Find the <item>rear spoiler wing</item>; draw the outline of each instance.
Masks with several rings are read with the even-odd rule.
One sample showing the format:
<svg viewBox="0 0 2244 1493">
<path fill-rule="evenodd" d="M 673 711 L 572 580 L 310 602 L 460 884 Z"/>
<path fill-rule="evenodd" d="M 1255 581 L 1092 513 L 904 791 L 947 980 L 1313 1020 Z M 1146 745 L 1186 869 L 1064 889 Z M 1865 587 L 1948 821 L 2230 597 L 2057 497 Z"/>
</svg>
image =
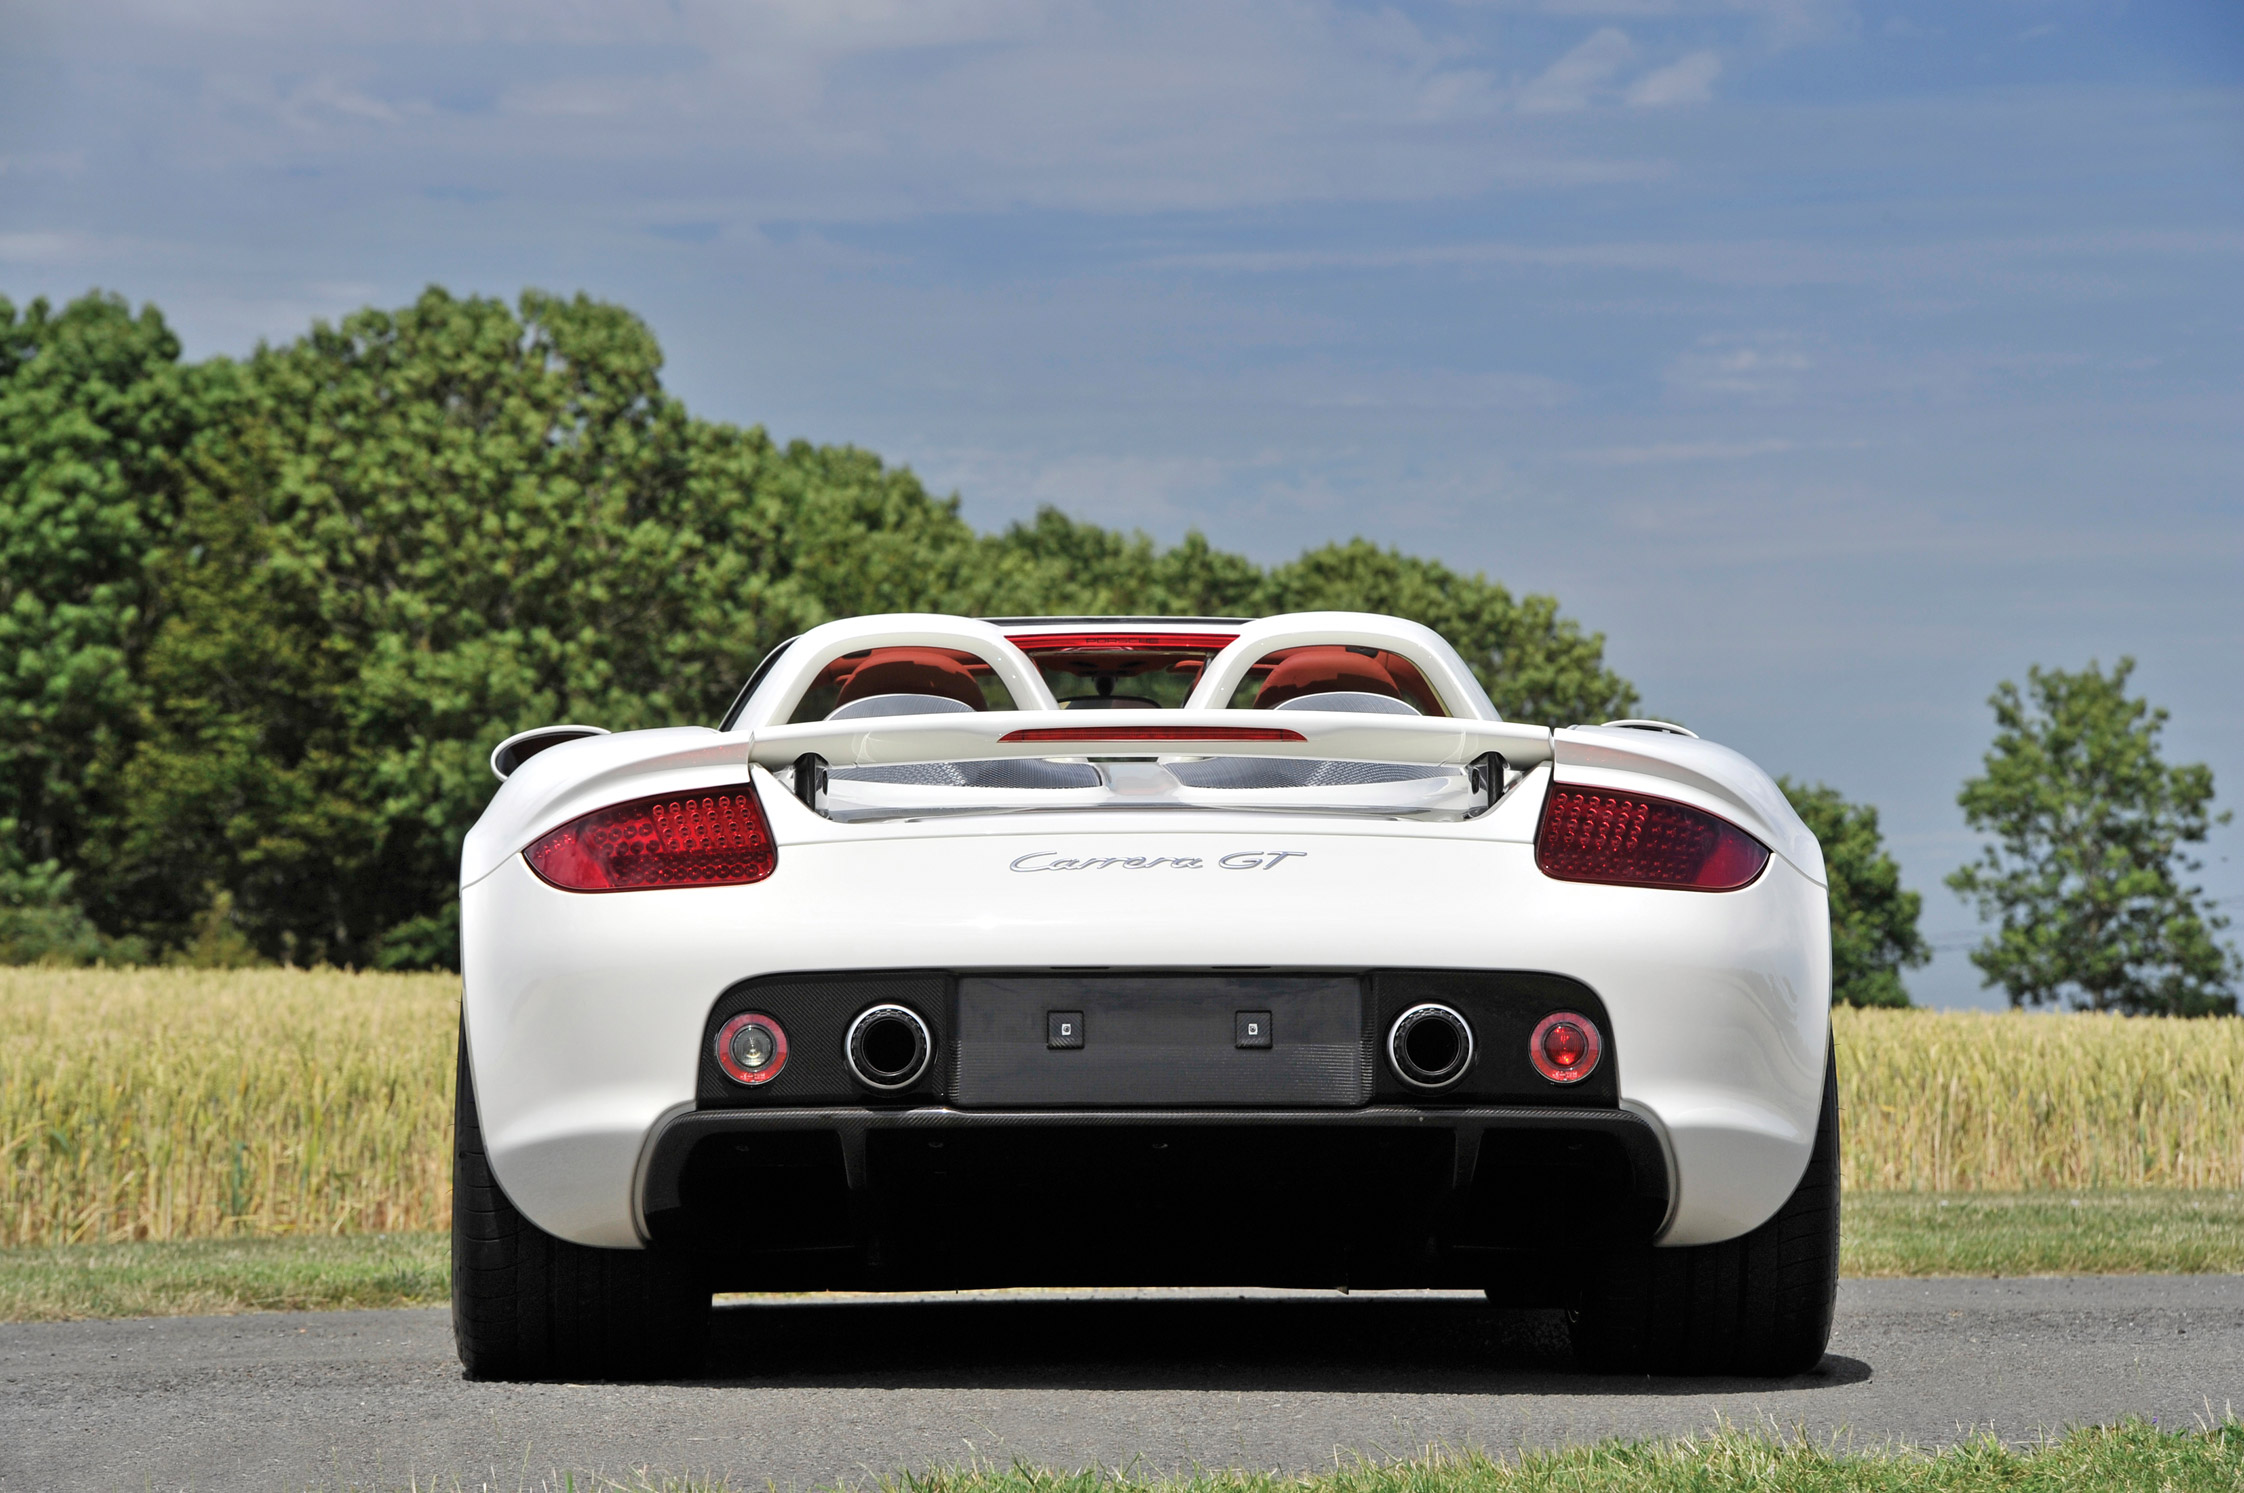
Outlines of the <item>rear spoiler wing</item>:
<svg viewBox="0 0 2244 1493">
<path fill-rule="evenodd" d="M 1512 722 L 1289 709 L 1277 711 L 1139 709 L 1135 710 L 990 712 L 885 717 L 758 727 L 750 734 L 749 759 L 769 769 L 789 768 L 808 755 L 834 767 L 894 765 L 1007 758 L 1249 756 L 1467 767 L 1491 752 L 1520 770 L 1552 758 L 1550 728 Z"/>
</svg>

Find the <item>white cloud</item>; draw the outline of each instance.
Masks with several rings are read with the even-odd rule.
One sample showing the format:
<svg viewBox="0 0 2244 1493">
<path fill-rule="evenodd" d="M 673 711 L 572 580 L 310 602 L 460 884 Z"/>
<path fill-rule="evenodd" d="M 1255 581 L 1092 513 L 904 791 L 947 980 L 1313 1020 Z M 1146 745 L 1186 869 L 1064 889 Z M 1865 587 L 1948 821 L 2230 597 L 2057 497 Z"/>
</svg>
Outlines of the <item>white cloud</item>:
<svg viewBox="0 0 2244 1493">
<path fill-rule="evenodd" d="M 1628 89 L 1626 96 L 1628 104 L 1637 107 L 1650 107 L 1709 102 L 1712 97 L 1712 85 L 1722 70 L 1721 56 L 1710 50 L 1701 50 L 1690 54 L 1671 64 L 1647 73 Z"/>
<path fill-rule="evenodd" d="M 488 176 L 612 175 L 634 193 L 671 180 L 724 181 L 745 219 L 860 221 L 1043 208 L 1104 213 L 1247 210 L 1281 203 L 1463 201 L 1491 191 L 1647 179 L 1665 170 L 1664 143 L 1564 121 L 1592 104 L 1681 101 L 1704 94 L 1708 65 L 1675 55 L 1676 38 L 1587 21 L 1555 63 L 1489 12 L 1428 13 L 1369 0 L 623 0 L 196 0 L 30 0 L 61 63 L 106 96 L 95 103 L 175 176 L 252 160 L 266 169 L 484 170 Z M 1730 50 L 1761 24 L 1723 0 L 1682 0 L 1676 24 L 1650 13 L 1667 0 L 1602 0 L 1645 13 L 1644 27 L 1682 25 Z M 162 92 L 136 84 L 140 66 L 162 68 Z M 1668 64 L 1636 78 L 1652 45 Z"/>
<path fill-rule="evenodd" d="M 1702 19 L 1745 17 L 1756 23 L 1762 35 L 1775 45 L 1786 46 L 1841 37 L 1860 30 L 1857 0 L 1452 0 L 1462 8 L 1539 12 L 1544 14 L 1587 17 L 1627 17 L 1653 19 L 1675 17 Z"/>
<path fill-rule="evenodd" d="M 1771 437 L 1751 440 L 1676 442 L 1586 450 L 1574 454 L 1572 459 L 1585 465 L 1604 466 L 1660 465 L 1687 462 L 1730 462 L 1795 451 L 1801 443 L 1790 439 Z"/>
<path fill-rule="evenodd" d="M 0 231 L 0 262 L 29 265 L 54 265 L 75 264 L 96 256 L 105 246 L 92 235 L 73 231 Z"/>
<path fill-rule="evenodd" d="M 1796 394 L 1813 362 L 1787 333 L 1703 336 L 1693 348 L 1671 361 L 1663 377 L 1671 390 L 1684 396 L 1738 398 L 1757 402 L 1782 401 Z"/>
<path fill-rule="evenodd" d="M 1551 65 L 1546 71 L 1523 87 L 1515 97 L 1515 108 L 1528 113 L 1569 111 L 1587 108 L 1594 94 L 1603 89 L 1633 55 L 1634 48 L 1627 34 L 1609 25 L 1599 29 Z"/>
</svg>

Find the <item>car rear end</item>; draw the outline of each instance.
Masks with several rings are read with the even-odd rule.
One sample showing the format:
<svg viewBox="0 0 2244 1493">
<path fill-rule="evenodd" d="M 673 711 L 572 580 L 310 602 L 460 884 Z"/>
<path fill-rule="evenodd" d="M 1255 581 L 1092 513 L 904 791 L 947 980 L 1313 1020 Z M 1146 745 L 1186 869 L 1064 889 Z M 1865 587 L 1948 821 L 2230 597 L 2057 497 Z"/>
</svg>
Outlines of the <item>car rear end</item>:
<svg viewBox="0 0 2244 1493">
<path fill-rule="evenodd" d="M 466 1063 L 493 1182 L 537 1232 L 600 1253 L 637 1251 L 691 1274 L 695 1290 L 1191 1284 L 1477 1288 L 1509 1301 L 1574 1304 L 1604 1254 L 1735 1240 L 1768 1223 L 1810 1167 L 1826 1080 L 1828 956 L 1820 861 L 1731 755 L 1679 736 L 1627 730 L 1543 731 L 1500 724 L 1453 654 L 1382 618 L 1286 629 L 1205 622 L 1010 623 L 991 640 L 947 618 L 934 638 L 1012 652 L 1004 711 L 852 716 L 829 659 L 796 659 L 792 704 L 749 696 L 727 732 L 639 733 L 560 746 L 524 764 L 470 847 L 463 887 Z M 1328 708 L 1366 679 L 1390 681 L 1409 718 Z M 1327 692 L 1304 708 L 1247 710 L 1306 669 Z M 1209 735 L 1282 729 L 1292 742 Z"/>
</svg>

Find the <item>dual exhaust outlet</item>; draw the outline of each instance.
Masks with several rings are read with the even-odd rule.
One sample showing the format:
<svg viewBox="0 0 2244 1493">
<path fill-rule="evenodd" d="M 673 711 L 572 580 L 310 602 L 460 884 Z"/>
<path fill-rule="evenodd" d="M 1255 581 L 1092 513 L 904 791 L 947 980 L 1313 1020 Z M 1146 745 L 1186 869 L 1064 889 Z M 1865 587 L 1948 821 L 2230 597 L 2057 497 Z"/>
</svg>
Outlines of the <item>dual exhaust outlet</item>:
<svg viewBox="0 0 2244 1493">
<path fill-rule="evenodd" d="M 923 1019 L 908 1006 L 879 1003 L 861 1012 L 849 1027 L 844 1043 L 845 1062 L 856 1081 L 876 1091 L 891 1092 L 910 1087 L 924 1072 L 933 1054 L 933 1036 Z M 1475 1053 L 1471 1026 L 1459 1012 L 1445 1005 L 1427 1003 L 1404 1011 L 1391 1026 L 1387 1043 L 1388 1059 L 1399 1077 L 1419 1089 L 1438 1090 L 1454 1084 L 1470 1067 Z"/>
</svg>

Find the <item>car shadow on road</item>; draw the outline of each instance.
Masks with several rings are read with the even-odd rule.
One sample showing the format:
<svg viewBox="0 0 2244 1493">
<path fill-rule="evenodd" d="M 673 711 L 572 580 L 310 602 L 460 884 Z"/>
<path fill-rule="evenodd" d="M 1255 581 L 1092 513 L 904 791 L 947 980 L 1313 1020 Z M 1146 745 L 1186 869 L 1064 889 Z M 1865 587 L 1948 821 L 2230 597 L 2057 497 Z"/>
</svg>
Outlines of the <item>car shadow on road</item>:
<svg viewBox="0 0 2244 1493">
<path fill-rule="evenodd" d="M 1267 1390 L 1500 1394 L 1663 1395 L 1816 1390 L 1865 1382 L 1873 1370 L 1859 1360 L 1829 1354 L 1808 1374 L 1782 1379 L 1685 1379 L 1593 1375 L 1576 1369 L 1562 1313 L 1501 1308 L 1468 1298 L 1333 1297 L 1010 1299 L 989 1300 L 768 1299 L 721 1306 L 714 1315 L 705 1379 L 736 1384 L 839 1387 Z"/>
</svg>

